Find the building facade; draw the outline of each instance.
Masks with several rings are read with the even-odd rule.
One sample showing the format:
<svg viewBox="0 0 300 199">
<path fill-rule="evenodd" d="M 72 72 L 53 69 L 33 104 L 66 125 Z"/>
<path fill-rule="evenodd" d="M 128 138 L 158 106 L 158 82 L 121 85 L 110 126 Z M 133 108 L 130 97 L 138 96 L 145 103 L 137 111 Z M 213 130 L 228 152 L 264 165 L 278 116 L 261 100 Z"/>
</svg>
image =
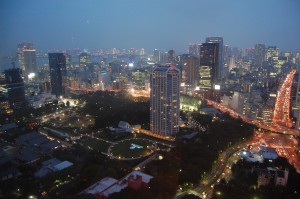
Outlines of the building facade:
<svg viewBox="0 0 300 199">
<path fill-rule="evenodd" d="M 65 91 L 67 86 L 66 67 L 66 59 L 63 53 L 50 53 L 48 54 L 49 58 L 50 77 L 51 87 L 51 93 L 57 96 L 64 95 L 65 95 Z"/>
<path fill-rule="evenodd" d="M 91 58 L 90 54 L 89 54 L 85 51 L 83 52 L 79 55 L 79 67 L 80 71 L 86 71 L 87 69 L 88 64 L 91 63 Z"/>
<path fill-rule="evenodd" d="M 14 110 L 18 109 L 23 108 L 26 103 L 25 98 L 25 91 L 24 82 L 22 76 L 22 70 L 18 68 L 12 68 L 14 69 L 9 69 L 4 71 L 5 77 L 5 84 L 7 91 L 8 100 L 11 108 Z"/>
<path fill-rule="evenodd" d="M 218 66 L 218 71 L 219 71 L 217 75 L 218 80 L 221 80 L 223 77 L 223 63 L 224 59 L 223 54 L 223 38 L 221 37 L 207 37 L 206 39 L 206 43 L 213 43 L 218 44 L 218 63 L 217 68 Z"/>
<path fill-rule="evenodd" d="M 162 136 L 175 136 L 179 132 L 180 104 L 180 92 L 179 88 L 180 82 L 180 70 L 173 66 L 159 66 L 154 69 L 150 76 L 150 130 L 154 133 L 158 134 Z"/>
<path fill-rule="evenodd" d="M 33 47 L 32 43 L 23 42 L 18 44 L 18 55 L 20 68 L 23 70 L 23 75 L 26 81 L 27 80 L 32 78 L 32 75 L 29 74 L 37 74 L 38 72 L 36 61 L 36 51 Z M 27 76 L 31 75 L 30 76 L 30 77 Z"/>
<path fill-rule="evenodd" d="M 220 73 L 219 68 L 219 44 L 217 43 L 202 43 L 200 46 L 200 60 L 199 77 L 200 75 L 199 83 L 200 91 L 203 99 L 204 98 L 219 101 L 219 97 L 220 83 L 218 77 Z"/>
</svg>

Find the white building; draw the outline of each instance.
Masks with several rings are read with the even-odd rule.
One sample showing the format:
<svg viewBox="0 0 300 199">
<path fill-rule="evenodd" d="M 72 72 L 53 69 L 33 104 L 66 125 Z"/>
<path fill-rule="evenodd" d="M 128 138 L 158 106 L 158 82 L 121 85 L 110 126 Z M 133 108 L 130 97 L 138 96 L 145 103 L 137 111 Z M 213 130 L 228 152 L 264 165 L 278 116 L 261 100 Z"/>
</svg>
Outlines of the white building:
<svg viewBox="0 0 300 199">
<path fill-rule="evenodd" d="M 175 136 L 179 132 L 180 102 L 180 70 L 173 66 L 160 66 L 155 68 L 151 74 L 150 79 L 150 130 L 154 133 L 164 136 Z"/>
</svg>

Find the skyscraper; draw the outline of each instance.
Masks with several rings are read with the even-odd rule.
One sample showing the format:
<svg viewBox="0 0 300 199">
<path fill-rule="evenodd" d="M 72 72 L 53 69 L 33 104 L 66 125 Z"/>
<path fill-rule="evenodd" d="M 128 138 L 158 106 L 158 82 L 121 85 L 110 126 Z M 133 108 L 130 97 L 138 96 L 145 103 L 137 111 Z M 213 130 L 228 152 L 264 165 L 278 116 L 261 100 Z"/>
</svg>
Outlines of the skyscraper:
<svg viewBox="0 0 300 199">
<path fill-rule="evenodd" d="M 255 69 L 257 66 L 257 68 L 261 68 L 263 63 L 265 60 L 265 52 L 266 48 L 264 44 L 256 44 L 254 48 L 255 53 L 254 58 Z"/>
<path fill-rule="evenodd" d="M 196 56 L 198 56 L 198 48 L 197 44 L 190 44 L 189 47 L 189 54 Z"/>
<path fill-rule="evenodd" d="M 155 49 L 153 53 L 153 57 L 155 62 L 159 62 L 161 60 L 160 57 L 160 51 L 157 49 Z"/>
<path fill-rule="evenodd" d="M 200 46 L 200 79 L 199 84 L 201 89 L 213 89 L 214 85 L 219 83 L 218 77 L 220 72 L 219 69 L 219 44 L 215 43 L 202 43 Z"/>
<path fill-rule="evenodd" d="M 8 99 L 10 106 L 13 110 L 17 110 L 18 109 L 23 108 L 26 103 L 25 98 L 25 93 L 24 82 L 22 78 L 22 73 L 21 69 L 17 68 L 13 68 L 13 69 L 6 70 L 4 71 L 5 77 L 5 86 L 7 90 Z"/>
<path fill-rule="evenodd" d="M 218 79 L 220 71 L 219 70 L 219 62 L 218 64 L 219 58 L 219 44 L 217 43 L 202 43 L 200 46 L 200 70 L 199 68 L 200 78 L 199 82 L 200 90 L 201 95 L 202 93 L 202 98 L 210 99 L 214 100 L 219 101 L 219 96 L 220 84 L 220 80 Z"/>
<path fill-rule="evenodd" d="M 174 61 L 175 57 L 175 51 L 174 50 L 170 50 L 168 51 L 167 60 L 170 64 L 171 63 Z"/>
<path fill-rule="evenodd" d="M 85 51 L 83 52 L 79 55 L 79 67 L 80 71 L 85 71 L 87 70 L 87 66 L 90 62 L 91 64 L 91 58 L 90 53 L 89 55 L 87 51 Z"/>
<path fill-rule="evenodd" d="M 279 55 L 280 53 L 279 48 L 278 48 L 275 46 L 269 46 L 266 50 L 265 56 L 265 60 L 269 62 L 269 64 L 273 65 L 274 66 L 278 63 Z"/>
<path fill-rule="evenodd" d="M 8 97 L 8 91 L 6 81 L 5 75 L 4 73 L 0 73 L 0 122 L 2 122 L 5 120 L 1 120 L 5 118 L 5 116 L 10 115 L 13 113 L 13 110 L 10 105 Z"/>
<path fill-rule="evenodd" d="M 181 71 L 182 74 L 181 79 L 181 83 L 183 83 L 186 85 L 195 86 L 199 79 L 199 60 L 197 57 L 190 54 L 184 54 L 176 56 L 176 59 L 178 63 L 178 67 Z"/>
<path fill-rule="evenodd" d="M 63 53 L 50 53 L 48 54 L 49 58 L 50 77 L 51 87 L 51 93 L 57 96 L 64 95 L 67 84 L 66 79 L 66 59 Z"/>
<path fill-rule="evenodd" d="M 221 37 L 207 37 L 206 39 L 206 43 L 217 43 L 218 45 L 218 72 L 219 70 L 217 79 L 220 80 L 222 79 L 224 74 L 223 73 L 223 63 L 224 59 L 223 54 L 223 38 Z"/>
<path fill-rule="evenodd" d="M 32 73 L 37 74 L 38 72 L 36 62 L 36 51 L 37 50 L 33 49 L 33 45 L 30 43 L 23 42 L 18 44 L 18 55 L 20 68 L 23 70 L 23 74 L 26 81 L 28 79 L 28 75 Z"/>
<path fill-rule="evenodd" d="M 180 93 L 179 89 L 180 81 L 180 70 L 173 66 L 159 66 L 154 69 L 150 76 L 150 130 L 154 133 L 163 136 L 174 136 L 178 133 L 179 129 L 179 123 L 180 111 L 179 113 L 180 105 Z"/>
</svg>

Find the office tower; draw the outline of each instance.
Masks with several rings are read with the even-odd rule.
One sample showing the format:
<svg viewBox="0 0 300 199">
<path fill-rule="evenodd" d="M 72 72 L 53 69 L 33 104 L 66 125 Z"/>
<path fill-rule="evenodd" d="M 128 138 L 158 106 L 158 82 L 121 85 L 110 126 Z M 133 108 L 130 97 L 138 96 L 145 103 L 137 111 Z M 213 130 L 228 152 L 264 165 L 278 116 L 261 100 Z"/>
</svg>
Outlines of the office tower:
<svg viewBox="0 0 300 199">
<path fill-rule="evenodd" d="M 79 56 L 79 67 L 80 71 L 85 71 L 87 70 L 87 66 L 90 62 L 91 64 L 91 58 L 90 54 L 87 53 L 87 51 L 82 52 Z"/>
<path fill-rule="evenodd" d="M 69 70 L 71 70 L 72 66 L 72 58 L 70 54 L 66 53 L 64 55 L 66 59 L 66 68 L 67 72 Z"/>
<path fill-rule="evenodd" d="M 206 43 L 215 43 L 219 44 L 218 49 L 218 76 L 218 80 L 221 80 L 223 77 L 223 63 L 224 59 L 223 54 L 223 38 L 221 37 L 207 37 L 206 39 Z"/>
<path fill-rule="evenodd" d="M 213 88 L 215 84 L 219 84 L 219 80 L 218 79 L 220 71 L 219 70 L 219 44 L 215 43 L 202 43 L 200 46 L 200 79 L 199 84 L 201 89 L 213 89 Z"/>
<path fill-rule="evenodd" d="M 5 77 L 5 85 L 7 93 L 8 99 L 10 106 L 13 110 L 16 110 L 24 107 L 26 103 L 25 98 L 25 93 L 24 82 L 22 78 L 22 70 L 18 68 L 12 68 L 14 69 L 9 69 L 4 71 Z"/>
<path fill-rule="evenodd" d="M 199 73 L 199 59 L 196 57 L 192 55 L 188 54 L 184 54 L 184 55 L 177 56 L 180 57 L 180 63 L 182 66 L 182 76 L 181 82 L 187 84 L 191 85 L 195 85 L 198 81 Z"/>
<path fill-rule="evenodd" d="M 23 70 L 23 73 L 25 80 L 31 79 L 29 78 L 33 76 L 31 75 L 34 74 L 36 75 L 38 72 L 36 62 L 36 51 L 37 50 L 33 49 L 33 45 L 30 43 L 23 42 L 18 44 L 18 55 L 20 68 Z M 30 75 L 30 77 L 27 76 Z"/>
<path fill-rule="evenodd" d="M 189 54 L 185 54 L 181 55 L 178 55 L 176 58 L 178 62 L 178 67 L 181 71 L 181 92 L 185 94 L 192 94 L 198 83 L 199 79 L 199 59 L 193 55 Z"/>
<path fill-rule="evenodd" d="M 67 85 L 66 70 L 66 59 L 63 53 L 50 53 L 48 54 L 49 58 L 50 77 L 51 87 L 51 93 L 57 96 L 60 96 L 65 94 L 65 90 Z"/>
<path fill-rule="evenodd" d="M 160 62 L 163 63 L 169 63 L 169 56 L 168 52 L 160 52 Z"/>
<path fill-rule="evenodd" d="M 169 50 L 167 56 L 167 60 L 170 64 L 171 63 L 175 60 L 175 51 L 173 50 Z"/>
<path fill-rule="evenodd" d="M 0 118 L 4 118 L 5 116 L 10 115 L 14 112 L 13 111 L 10 105 L 8 97 L 8 91 L 6 83 L 5 75 L 4 73 L 0 73 Z M 2 121 L 3 123 L 3 120 L 0 120 L 0 122 Z"/>
<path fill-rule="evenodd" d="M 261 68 L 263 63 L 265 60 L 265 54 L 266 48 L 264 44 L 256 44 L 254 48 L 254 62 L 255 68 Z"/>
<path fill-rule="evenodd" d="M 161 60 L 160 57 L 160 51 L 157 49 L 155 49 L 153 53 L 153 57 L 155 62 L 159 62 Z"/>
<path fill-rule="evenodd" d="M 235 57 L 233 56 L 229 56 L 228 59 L 228 69 L 229 71 L 234 68 L 235 68 L 236 64 L 235 61 Z"/>
<path fill-rule="evenodd" d="M 180 105 L 180 93 L 179 89 L 180 81 L 180 70 L 173 66 L 160 66 L 156 67 L 150 75 L 150 130 L 154 133 L 163 136 L 174 136 L 178 133 L 179 129 L 179 125 L 180 111 L 179 113 Z"/>
<path fill-rule="evenodd" d="M 219 101 L 220 80 L 218 78 L 220 72 L 219 69 L 219 62 L 218 64 L 219 58 L 219 44 L 217 43 L 202 43 L 200 46 L 200 70 L 199 68 L 200 78 L 199 83 L 200 91 L 202 98 L 214 100 Z"/>
<path fill-rule="evenodd" d="M 189 54 L 196 56 L 198 56 L 198 48 L 197 44 L 190 44 L 189 47 Z"/>
<path fill-rule="evenodd" d="M 147 75 L 147 71 L 146 73 L 145 69 L 136 69 L 132 71 L 131 72 L 131 78 L 132 88 L 136 89 L 137 90 L 145 90 L 145 82 Z"/>
<path fill-rule="evenodd" d="M 265 60 L 269 62 L 269 64 L 273 65 L 273 66 L 277 65 L 279 57 L 279 48 L 278 48 L 275 46 L 269 46 L 266 51 L 265 56 Z"/>
</svg>

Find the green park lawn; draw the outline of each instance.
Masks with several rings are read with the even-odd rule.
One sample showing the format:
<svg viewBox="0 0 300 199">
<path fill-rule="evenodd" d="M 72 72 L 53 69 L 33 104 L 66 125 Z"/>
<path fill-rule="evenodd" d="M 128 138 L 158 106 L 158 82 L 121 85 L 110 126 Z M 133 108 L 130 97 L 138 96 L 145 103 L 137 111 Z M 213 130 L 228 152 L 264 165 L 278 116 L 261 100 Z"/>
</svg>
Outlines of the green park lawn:
<svg viewBox="0 0 300 199">
<path fill-rule="evenodd" d="M 131 140 L 127 140 L 121 141 L 116 144 L 111 148 L 111 152 L 115 157 L 128 158 L 134 158 L 146 156 L 151 154 L 151 150 L 147 148 L 147 146 L 151 146 L 154 143 L 152 142 L 147 140 L 137 139 L 129 139 Z M 142 148 L 137 148 L 131 149 L 129 148 L 133 145 L 131 144 L 139 145 L 137 146 L 142 146 Z"/>
</svg>

